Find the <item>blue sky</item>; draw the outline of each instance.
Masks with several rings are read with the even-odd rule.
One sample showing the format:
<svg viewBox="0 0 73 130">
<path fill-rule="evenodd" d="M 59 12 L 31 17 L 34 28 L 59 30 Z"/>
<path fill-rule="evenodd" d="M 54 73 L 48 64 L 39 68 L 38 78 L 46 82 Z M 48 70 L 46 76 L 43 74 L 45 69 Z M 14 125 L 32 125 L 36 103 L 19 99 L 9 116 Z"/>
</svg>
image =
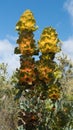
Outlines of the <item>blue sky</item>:
<svg viewBox="0 0 73 130">
<path fill-rule="evenodd" d="M 17 0 L 0 0 L 0 63 L 3 62 L 7 62 L 10 68 L 10 71 L 13 71 L 15 68 L 19 66 L 19 60 L 18 56 L 14 55 L 14 49 L 16 45 L 17 47 L 16 41 L 16 37 L 18 36 L 16 31 L 15 30 L 15 26 L 17 22 L 22 14 L 26 9 L 30 9 L 33 13 L 36 20 L 36 22 L 39 27 L 40 28 L 36 31 L 35 36 L 36 39 L 39 39 L 41 33 L 44 27 L 51 26 L 55 28 L 57 32 L 59 37 L 63 42 L 63 47 L 62 47 L 64 52 L 69 55 L 69 56 L 73 61 L 73 50 L 72 52 L 73 44 L 73 0 L 37 0 Z"/>
<path fill-rule="evenodd" d="M 46 0 L 35 0 L 37 1 L 31 0 L 31 3 L 30 0 L 1 0 L 0 1 L 0 27 L 1 25 L 0 30 L 0 36 L 1 38 L 5 38 L 6 34 L 16 36 L 17 32 L 15 32 L 15 27 L 16 23 L 19 19 L 19 18 L 23 12 L 27 9 L 30 9 L 34 14 L 34 16 L 39 27 L 39 31 L 40 31 L 46 26 L 50 26 L 50 25 L 54 27 L 54 29 L 55 27 L 58 33 L 59 33 L 59 37 L 63 40 L 65 40 L 70 35 L 73 33 L 73 30 L 71 24 L 70 18 L 65 8 L 64 9 L 64 4 L 65 4 L 67 0 L 47 0 L 47 2 L 44 1 Z M 68 0 L 70 1 L 72 0 Z"/>
</svg>

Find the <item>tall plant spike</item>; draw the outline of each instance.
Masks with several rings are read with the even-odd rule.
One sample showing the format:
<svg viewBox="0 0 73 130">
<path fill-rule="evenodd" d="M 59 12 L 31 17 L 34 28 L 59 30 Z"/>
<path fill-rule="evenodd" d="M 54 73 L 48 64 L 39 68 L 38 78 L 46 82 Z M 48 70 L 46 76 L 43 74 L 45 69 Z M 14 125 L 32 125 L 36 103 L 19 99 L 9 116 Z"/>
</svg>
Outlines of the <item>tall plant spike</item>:
<svg viewBox="0 0 73 130">
<path fill-rule="evenodd" d="M 47 27 L 43 30 L 39 40 L 38 39 L 37 45 L 34 38 L 34 34 L 33 32 L 37 30 L 36 22 L 32 12 L 30 10 L 26 10 L 22 15 L 16 25 L 16 29 L 18 32 L 19 37 L 18 37 L 17 41 L 18 47 L 15 48 L 15 52 L 16 54 L 20 54 L 20 67 L 18 73 L 18 83 L 16 87 L 18 90 L 18 92 L 16 96 L 16 99 L 20 97 L 22 94 L 23 91 L 25 96 L 24 101 L 25 106 L 24 104 L 23 110 L 20 110 L 19 117 L 19 125 L 21 124 L 22 126 L 22 123 L 25 129 L 26 127 L 26 130 L 29 130 L 29 128 L 33 130 L 34 126 L 36 130 L 37 127 L 39 127 L 39 121 L 41 120 L 41 117 L 39 117 L 39 112 L 43 117 L 43 108 L 47 113 L 50 110 L 52 113 L 52 109 L 55 104 L 56 101 L 58 101 L 60 97 L 60 85 L 59 81 L 60 75 L 59 76 L 60 71 L 58 66 L 56 62 L 54 61 L 55 55 L 58 51 L 59 53 L 61 49 L 59 44 L 60 42 L 58 35 L 55 29 L 50 26 L 51 27 Z M 44 103 L 47 101 L 49 105 L 50 103 L 50 99 L 53 104 L 51 106 L 46 106 L 47 103 Z M 35 60 L 35 56 L 36 54 L 39 58 L 39 60 Z M 41 122 L 40 123 L 43 123 L 43 121 L 45 117 L 44 116 Z M 46 108 L 50 108 L 48 111 L 46 109 Z M 41 103 L 41 107 L 39 108 L 40 103 Z M 43 101 L 43 105 L 42 103 Z M 31 103 L 28 103 L 29 102 Z"/>
</svg>

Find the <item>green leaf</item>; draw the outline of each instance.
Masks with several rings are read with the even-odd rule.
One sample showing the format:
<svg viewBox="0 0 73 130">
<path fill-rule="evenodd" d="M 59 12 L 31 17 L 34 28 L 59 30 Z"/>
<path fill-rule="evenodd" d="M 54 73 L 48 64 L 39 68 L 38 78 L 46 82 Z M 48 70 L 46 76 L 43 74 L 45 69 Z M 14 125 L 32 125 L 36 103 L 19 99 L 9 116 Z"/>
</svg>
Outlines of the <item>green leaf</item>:
<svg viewBox="0 0 73 130">
<path fill-rule="evenodd" d="M 20 51 L 18 47 L 16 47 L 14 51 L 15 54 L 20 54 Z"/>
<path fill-rule="evenodd" d="M 19 99 L 20 98 L 22 94 L 22 90 L 19 90 L 14 99 L 15 100 Z"/>
</svg>

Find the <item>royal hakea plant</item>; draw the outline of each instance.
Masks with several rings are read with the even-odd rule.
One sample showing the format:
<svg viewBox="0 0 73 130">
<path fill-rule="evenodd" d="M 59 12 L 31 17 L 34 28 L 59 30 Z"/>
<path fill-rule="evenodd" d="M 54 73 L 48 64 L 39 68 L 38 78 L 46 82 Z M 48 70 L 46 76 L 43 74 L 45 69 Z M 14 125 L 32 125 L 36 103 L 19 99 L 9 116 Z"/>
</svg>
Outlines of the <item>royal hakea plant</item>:
<svg viewBox="0 0 73 130">
<path fill-rule="evenodd" d="M 59 81 L 62 75 L 60 70 L 57 64 L 54 59 L 56 53 L 61 51 L 60 41 L 58 37 L 58 35 L 55 29 L 50 26 L 45 28 L 44 29 L 41 34 L 40 38 L 37 43 L 34 38 L 34 31 L 35 31 L 39 28 L 36 26 L 36 22 L 34 18 L 33 14 L 30 10 L 26 10 L 22 15 L 16 25 L 16 29 L 18 32 L 19 37 L 18 37 L 17 41 L 18 47 L 15 48 L 15 54 L 20 54 L 20 67 L 18 71 L 18 82 L 16 86 L 18 92 L 15 97 L 15 99 L 19 98 L 21 95 L 20 106 L 20 110 L 18 114 L 18 126 L 21 126 L 17 128 L 19 129 L 34 130 L 48 130 L 50 129 L 55 130 L 56 124 L 55 126 L 55 122 L 51 121 L 51 117 L 52 119 L 55 114 L 57 117 L 58 113 L 56 112 L 57 110 L 57 103 L 59 102 L 61 95 L 61 89 Z M 36 54 L 39 57 L 37 58 L 36 59 Z M 57 124 L 60 126 L 59 123 Z M 58 121 L 59 122 L 59 118 Z"/>
</svg>

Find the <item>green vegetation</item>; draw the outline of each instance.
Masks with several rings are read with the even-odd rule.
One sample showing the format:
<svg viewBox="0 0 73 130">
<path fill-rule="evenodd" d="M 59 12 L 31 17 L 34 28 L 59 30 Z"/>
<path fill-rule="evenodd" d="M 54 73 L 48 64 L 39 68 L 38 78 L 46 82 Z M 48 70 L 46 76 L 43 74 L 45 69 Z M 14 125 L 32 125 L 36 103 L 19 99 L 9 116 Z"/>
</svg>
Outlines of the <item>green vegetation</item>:
<svg viewBox="0 0 73 130">
<path fill-rule="evenodd" d="M 8 76 L 7 69 L 8 66 L 6 64 L 2 63 L 1 65 L 0 63 L 0 130 L 16 130 L 16 124 L 15 122 L 16 118 L 16 114 L 18 109 L 17 106 L 18 108 L 17 102 L 14 101 L 14 98 L 15 92 L 12 82 L 14 81 L 12 80 L 16 78 L 15 77 L 14 75 L 11 77 Z"/>
<path fill-rule="evenodd" d="M 38 30 L 33 14 L 30 10 L 26 10 L 22 15 L 20 19 L 16 25 L 16 29 L 18 32 L 19 37 L 18 37 L 17 41 L 18 47 L 16 47 L 14 52 L 17 54 L 20 54 L 20 68 L 14 73 L 13 73 L 11 77 L 9 77 L 7 71 L 7 67 L 4 63 L 0 64 L 0 130 L 72 130 L 73 128 L 73 111 L 72 113 L 73 107 L 73 89 L 72 85 L 73 79 L 73 66 L 71 61 L 66 58 L 68 57 L 63 54 L 59 56 L 59 54 L 56 58 L 56 54 L 61 51 L 61 44 L 56 31 L 53 27 L 48 27 L 44 28 L 40 36 L 40 38 L 37 43 L 34 37 L 34 31 Z M 38 56 L 38 60 L 36 60 L 35 56 Z"/>
</svg>

